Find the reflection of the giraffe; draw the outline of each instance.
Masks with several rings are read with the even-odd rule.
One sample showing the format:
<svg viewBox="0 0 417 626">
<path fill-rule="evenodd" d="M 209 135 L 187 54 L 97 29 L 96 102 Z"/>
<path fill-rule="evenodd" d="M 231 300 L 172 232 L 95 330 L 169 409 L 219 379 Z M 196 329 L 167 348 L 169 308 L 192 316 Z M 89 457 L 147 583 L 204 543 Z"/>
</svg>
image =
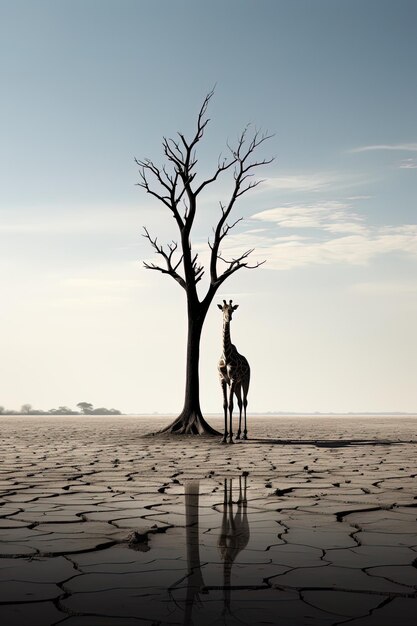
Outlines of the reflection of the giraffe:
<svg viewBox="0 0 417 626">
<path fill-rule="evenodd" d="M 218 545 L 223 563 L 223 576 L 224 602 L 223 615 L 230 612 L 230 598 L 231 572 L 232 566 L 237 556 L 246 546 L 249 540 L 250 534 L 247 516 L 246 477 L 239 477 L 239 498 L 237 502 L 237 511 L 234 513 L 232 495 L 232 479 L 224 479 L 223 515 L 220 535 L 218 541 Z M 186 592 L 183 624 L 190 625 L 194 624 L 192 616 L 193 606 L 196 602 L 201 604 L 200 599 L 200 592 L 208 592 L 211 588 L 218 589 L 219 587 L 205 586 L 201 569 L 199 538 L 199 480 L 185 483 L 186 542 L 187 560 Z M 179 584 L 183 582 L 185 578 L 182 578 L 169 589 L 171 593 Z"/>
<path fill-rule="evenodd" d="M 239 498 L 237 502 L 237 510 L 234 512 L 232 496 L 232 479 L 224 479 L 224 491 L 223 514 L 221 532 L 218 541 L 218 545 L 223 563 L 223 571 L 224 607 L 223 614 L 231 612 L 230 603 L 231 575 L 232 567 L 235 560 L 239 553 L 247 546 L 250 536 L 250 532 L 247 514 L 246 476 L 239 476 Z"/>
</svg>

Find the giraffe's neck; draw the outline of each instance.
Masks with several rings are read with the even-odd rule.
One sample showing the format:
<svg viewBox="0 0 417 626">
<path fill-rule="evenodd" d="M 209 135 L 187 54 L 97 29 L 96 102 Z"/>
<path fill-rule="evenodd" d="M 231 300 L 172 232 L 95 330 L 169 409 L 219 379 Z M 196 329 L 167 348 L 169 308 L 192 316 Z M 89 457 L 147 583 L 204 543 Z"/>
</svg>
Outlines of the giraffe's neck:
<svg viewBox="0 0 417 626">
<path fill-rule="evenodd" d="M 228 321 L 224 321 L 223 326 L 223 353 L 226 358 L 230 357 L 233 351 L 233 347 L 231 342 L 230 329 L 230 322 Z"/>
</svg>

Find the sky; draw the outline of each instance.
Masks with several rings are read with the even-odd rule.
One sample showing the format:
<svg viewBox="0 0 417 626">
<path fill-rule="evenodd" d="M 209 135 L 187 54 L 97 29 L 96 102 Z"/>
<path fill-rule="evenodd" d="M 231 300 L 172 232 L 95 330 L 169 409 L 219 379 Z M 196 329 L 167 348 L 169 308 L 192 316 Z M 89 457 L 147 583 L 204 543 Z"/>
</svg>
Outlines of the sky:
<svg viewBox="0 0 417 626">
<path fill-rule="evenodd" d="M 177 413 L 182 407 L 185 375 L 186 307 L 183 289 L 169 277 L 144 269 L 142 261 L 153 259 L 149 244 L 141 235 L 143 225 L 162 243 L 176 238 L 175 224 L 166 209 L 136 185 L 139 179 L 135 156 L 163 164 L 162 137 L 194 133 L 197 113 L 206 94 L 215 86 L 208 113 L 210 120 L 198 151 L 198 176 L 207 177 L 245 126 L 274 134 L 258 151 L 257 157 L 275 160 L 257 171 L 263 183 L 243 197 L 234 210 L 234 218 L 244 217 L 231 234 L 223 252 L 232 255 L 254 247 L 253 259 L 267 261 L 258 270 L 242 270 L 223 284 L 217 296 L 239 304 L 231 326 L 232 341 L 251 364 L 252 376 L 248 411 L 341 412 L 416 412 L 417 346 L 417 135 L 416 116 L 417 3 L 412 0 L 211 0 L 0 0 L 1 141 L 0 146 L 0 405 L 17 409 L 25 402 L 43 410 L 84 401 L 126 412 Z M 216 366 L 222 350 L 222 319 L 215 300 L 205 323 L 200 367 L 202 412 L 221 412 L 223 404 Z M 207 240 L 219 217 L 219 200 L 226 201 L 234 181 L 226 174 L 202 196 L 192 242 L 204 260 Z"/>
</svg>

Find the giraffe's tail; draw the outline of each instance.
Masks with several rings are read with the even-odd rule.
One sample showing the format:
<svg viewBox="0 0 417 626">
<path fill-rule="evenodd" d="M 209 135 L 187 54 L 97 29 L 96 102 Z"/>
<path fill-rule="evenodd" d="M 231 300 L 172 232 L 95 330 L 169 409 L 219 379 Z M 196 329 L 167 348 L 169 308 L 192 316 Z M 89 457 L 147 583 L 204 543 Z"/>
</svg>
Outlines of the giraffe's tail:
<svg viewBox="0 0 417 626">
<path fill-rule="evenodd" d="M 248 371 L 243 381 L 242 379 L 242 389 L 244 400 L 246 400 L 248 393 L 250 382 L 250 373 L 251 375 L 249 364 L 248 366 Z"/>
</svg>

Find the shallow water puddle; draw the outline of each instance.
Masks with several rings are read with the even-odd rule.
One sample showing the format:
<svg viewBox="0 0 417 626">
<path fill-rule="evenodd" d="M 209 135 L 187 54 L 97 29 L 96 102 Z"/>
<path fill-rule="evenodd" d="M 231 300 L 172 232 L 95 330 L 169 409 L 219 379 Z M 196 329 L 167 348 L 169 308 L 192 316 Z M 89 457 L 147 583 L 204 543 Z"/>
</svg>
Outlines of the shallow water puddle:
<svg viewBox="0 0 417 626">
<path fill-rule="evenodd" d="M 25 508 L 8 506 L 2 511 L 0 551 L 0 620 L 6 625 L 46 626 L 56 624 L 83 626 L 149 624 L 283 624 L 287 626 L 353 624 L 360 626 L 388 624 L 395 613 L 397 626 L 412 625 L 417 607 L 417 560 L 416 509 L 404 498 L 403 504 L 387 507 L 378 494 L 368 494 L 366 504 L 361 497 L 365 492 L 348 484 L 342 489 L 321 480 L 321 486 L 298 480 L 286 487 L 242 474 L 171 482 L 161 491 L 148 489 L 136 481 L 137 494 L 96 493 L 94 502 L 81 491 L 44 499 L 41 507 L 36 499 Z"/>
</svg>

